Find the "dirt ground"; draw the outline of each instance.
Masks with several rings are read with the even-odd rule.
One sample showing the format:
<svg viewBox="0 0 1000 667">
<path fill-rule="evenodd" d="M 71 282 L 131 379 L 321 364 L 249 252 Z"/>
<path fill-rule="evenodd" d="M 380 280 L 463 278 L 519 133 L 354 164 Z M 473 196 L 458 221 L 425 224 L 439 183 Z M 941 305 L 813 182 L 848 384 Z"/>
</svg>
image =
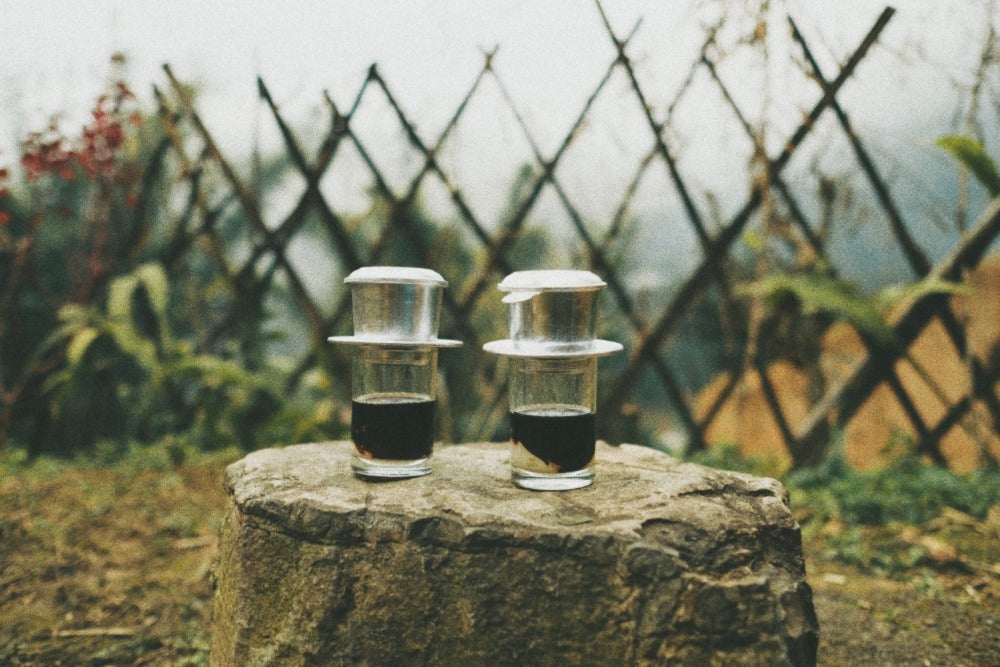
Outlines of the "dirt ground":
<svg viewBox="0 0 1000 667">
<path fill-rule="evenodd" d="M 130 461 L 105 468 L 46 462 L 27 468 L 0 469 L 0 652 L 2 665 L 207 664 L 210 638 L 211 570 L 225 498 L 220 484 L 224 459 L 199 457 L 181 465 Z M 820 665 L 1000 665 L 1000 527 L 956 514 L 921 529 L 903 526 L 855 531 L 856 547 L 844 547 L 844 527 L 827 526 L 805 531 L 808 570 L 821 627 Z M 847 563 L 857 551 L 876 554 L 882 565 L 873 566 L 870 558 Z M 905 561 L 914 544 L 923 545 L 919 553 L 934 556 Z"/>
<path fill-rule="evenodd" d="M 808 571 L 821 631 L 819 658 L 820 665 L 963 665 L 969 667 L 1000 665 L 1000 574 L 996 570 L 988 579 L 968 573 L 942 574 L 921 573 L 902 581 L 874 576 L 818 558 L 807 542 Z"/>
<path fill-rule="evenodd" d="M 0 634 L 0 665 L 207 664 L 210 635 L 210 574 L 225 497 L 221 484 L 221 464 L 201 462 L 158 471 L 121 463 L 109 468 L 83 468 L 51 463 L 0 479 Z"/>
</svg>

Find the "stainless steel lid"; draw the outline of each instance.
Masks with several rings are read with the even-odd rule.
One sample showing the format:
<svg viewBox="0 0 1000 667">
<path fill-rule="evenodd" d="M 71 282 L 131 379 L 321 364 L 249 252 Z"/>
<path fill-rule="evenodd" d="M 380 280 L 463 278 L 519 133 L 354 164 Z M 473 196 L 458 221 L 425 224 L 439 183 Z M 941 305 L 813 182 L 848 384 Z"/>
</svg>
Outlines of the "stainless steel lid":
<svg viewBox="0 0 1000 667">
<path fill-rule="evenodd" d="M 590 291 L 597 290 L 605 286 L 605 282 L 592 272 L 581 270 L 531 270 L 511 273 L 498 284 L 498 290 L 505 292 L 526 291 Z"/>
<path fill-rule="evenodd" d="M 461 345 L 461 341 L 437 338 L 442 293 L 447 281 L 438 273 L 430 269 L 410 267 L 372 266 L 359 268 L 346 277 L 344 283 L 351 285 L 354 328 L 354 336 L 331 336 L 327 341 L 335 343 L 388 345 L 412 347 L 421 346 L 456 347 Z"/>
<path fill-rule="evenodd" d="M 511 273 L 497 287 L 508 294 L 502 299 L 509 307 L 509 339 L 487 343 L 483 349 L 493 353 L 510 356 L 554 357 L 573 356 L 604 356 L 621 350 L 622 346 L 614 341 L 595 340 L 597 296 L 606 283 L 590 271 L 574 270 L 536 270 Z"/>
<path fill-rule="evenodd" d="M 344 279 L 345 284 L 368 283 L 394 283 L 403 284 L 447 286 L 447 281 L 438 273 L 430 269 L 414 267 L 382 266 L 369 266 L 356 269 Z"/>
</svg>

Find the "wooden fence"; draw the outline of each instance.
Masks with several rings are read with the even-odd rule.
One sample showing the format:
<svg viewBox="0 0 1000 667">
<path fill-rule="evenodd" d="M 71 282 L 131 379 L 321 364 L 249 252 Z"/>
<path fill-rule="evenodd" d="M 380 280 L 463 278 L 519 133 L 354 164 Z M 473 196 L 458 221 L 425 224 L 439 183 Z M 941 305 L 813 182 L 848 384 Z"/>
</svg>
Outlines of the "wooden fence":
<svg viewBox="0 0 1000 667">
<path fill-rule="evenodd" d="M 170 89 L 156 91 L 173 154 L 189 187 L 186 212 L 176 229 L 168 257 L 178 258 L 198 239 L 235 295 L 267 289 L 279 273 L 308 323 L 309 351 L 289 380 L 293 386 L 307 369 L 340 352 L 323 342 L 333 332 L 350 326 L 350 294 L 341 284 L 336 307 L 328 314 L 314 301 L 288 255 L 289 247 L 309 216 L 318 216 L 343 271 L 381 262 L 392 239 L 404 237 L 427 266 L 434 248 L 414 228 L 407 211 L 416 204 L 424 183 L 434 178 L 447 190 L 461 224 L 483 251 L 471 275 L 446 275 L 452 284 L 445 297 L 443 334 L 463 339 L 482 390 L 480 414 L 451 435 L 459 441 L 491 436 L 502 421 L 506 381 L 493 360 L 479 350 L 483 342 L 471 322 L 472 314 L 496 293 L 490 289 L 504 273 L 527 268 L 512 250 L 546 187 L 552 190 L 570 220 L 592 270 L 607 280 L 608 297 L 620 313 L 628 360 L 610 377 L 603 377 L 601 413 L 610 428 L 624 419 L 623 407 L 634 402 L 639 379 L 650 370 L 662 387 L 692 449 L 705 446 L 704 434 L 745 371 L 757 371 L 769 408 L 795 464 L 813 463 L 821 455 L 830 424 L 849 420 L 876 387 L 886 382 L 905 409 L 919 437 L 919 449 L 940 460 L 939 440 L 962 419 L 977 399 L 986 401 L 995 424 L 1000 424 L 1000 409 L 992 390 L 1000 368 L 972 359 L 971 394 L 952 404 L 941 421 L 926 424 L 896 375 L 895 364 L 906 348 L 866 339 L 867 353 L 842 382 L 829 385 L 800 423 L 789 422 L 761 353 L 735 354 L 725 388 L 700 415 L 667 358 L 671 335 L 709 289 L 718 291 L 723 308 L 734 312 L 732 255 L 735 244 L 765 201 L 776 197 L 816 256 L 828 260 L 823 241 L 782 175 L 788 163 L 824 114 L 834 114 L 915 278 L 961 279 L 962 271 L 974 266 L 1000 229 L 1000 206 L 996 202 L 945 259 L 934 266 L 910 232 L 888 185 L 836 97 L 847 80 L 854 75 L 894 14 L 886 8 L 836 73 L 822 71 L 808 43 L 790 18 L 790 28 L 816 87 L 816 101 L 775 155 L 768 155 L 762 140 L 741 109 L 716 66 L 713 35 L 708 36 L 676 98 L 663 116 L 655 115 L 629 49 L 634 33 L 617 34 L 601 10 L 601 17 L 616 54 L 552 154 L 543 153 L 494 65 L 494 52 L 485 53 L 481 69 L 443 130 L 435 137 L 421 136 L 376 66 L 372 66 L 349 107 L 340 108 L 326 95 L 330 123 L 316 151 L 308 151 L 284 118 L 263 80 L 258 80 L 260 96 L 278 128 L 291 163 L 305 180 L 305 188 L 284 220 L 267 222 L 256 192 L 238 174 L 205 125 L 186 87 L 165 67 Z M 756 180 L 739 210 L 723 226 L 712 229 L 691 191 L 668 139 L 673 109 L 690 90 L 690 82 L 699 71 L 707 72 L 758 153 L 767 174 Z M 616 70 L 623 72 L 644 116 L 649 146 L 615 215 L 595 235 L 557 175 L 557 169 Z M 478 218 L 459 184 L 437 158 L 486 79 L 492 78 L 530 147 L 537 167 L 523 195 L 493 232 Z M 659 313 L 644 312 L 609 255 L 609 246 L 617 238 L 639 181 L 656 162 L 662 162 L 700 247 L 700 260 Z M 322 192 L 319 182 L 345 145 L 354 147 L 372 178 L 376 195 L 389 209 L 386 225 L 372 242 L 361 243 Z M 422 165 L 405 189 L 397 191 L 373 159 L 354 127 L 356 110 L 368 96 L 383 96 Z M 891 321 L 898 339 L 908 344 L 934 319 L 942 321 L 957 352 L 966 355 L 966 332 L 944 294 L 929 292 L 913 298 Z M 238 206 L 250 227 L 253 248 L 237 265 L 218 227 L 222 213 Z M 221 173 L 227 191 L 224 197 L 209 191 L 201 176 L 209 166 Z M 220 322 L 219 335 L 234 322 Z"/>
</svg>

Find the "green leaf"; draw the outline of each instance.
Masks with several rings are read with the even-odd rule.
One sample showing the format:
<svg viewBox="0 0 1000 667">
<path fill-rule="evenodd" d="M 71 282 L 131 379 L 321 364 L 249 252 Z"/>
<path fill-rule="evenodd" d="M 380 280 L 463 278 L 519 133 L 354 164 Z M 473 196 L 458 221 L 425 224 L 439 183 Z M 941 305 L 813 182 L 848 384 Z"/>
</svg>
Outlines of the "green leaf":
<svg viewBox="0 0 1000 667">
<path fill-rule="evenodd" d="M 779 274 L 767 276 L 759 280 L 737 287 L 737 293 L 756 298 L 763 298 L 771 301 L 790 296 L 796 299 L 805 314 L 825 312 L 849 322 L 864 334 L 884 345 L 893 345 L 897 342 L 895 333 L 876 306 L 875 299 L 861 295 L 852 284 L 832 277 L 810 274 L 792 276 Z"/>
<path fill-rule="evenodd" d="M 111 332 L 121 349 L 137 358 L 140 363 L 152 371 L 156 364 L 156 342 L 147 339 L 138 331 L 134 320 L 133 299 L 136 289 L 141 287 L 146 293 L 150 305 L 159 324 L 160 342 L 166 345 L 169 341 L 166 313 L 169 293 L 169 287 L 167 275 L 161 266 L 153 263 L 140 266 L 130 274 L 119 277 L 112 281 L 108 290 L 107 311 L 108 317 L 113 325 Z"/>
<path fill-rule="evenodd" d="M 66 324 L 74 324 L 86 321 L 89 317 L 89 313 L 87 308 L 79 304 L 71 303 L 66 304 L 59 308 L 57 316 L 60 321 Z"/>
<path fill-rule="evenodd" d="M 764 250 L 766 243 L 764 236 L 758 232 L 752 229 L 747 229 L 743 234 L 743 240 L 749 249 L 757 253 L 761 253 Z"/>
<path fill-rule="evenodd" d="M 138 277 L 130 274 L 117 278 L 111 282 L 108 292 L 108 316 L 113 320 L 130 323 L 132 315 L 132 296 L 139 283 Z"/>
<path fill-rule="evenodd" d="M 917 299 L 927 295 L 936 294 L 961 295 L 966 296 L 972 294 L 972 288 L 963 283 L 934 278 L 929 278 L 912 284 L 895 285 L 886 288 L 879 293 L 878 300 L 883 307 L 887 310 L 904 299 Z"/>
<path fill-rule="evenodd" d="M 251 386 L 262 384 L 252 374 L 235 362 L 211 355 L 197 355 L 181 359 L 170 366 L 169 372 L 178 374 L 188 372 L 193 372 L 202 376 L 203 381 L 212 386 L 217 386 L 228 383 Z"/>
<path fill-rule="evenodd" d="M 976 178 L 987 190 L 991 196 L 1000 195 L 1000 174 L 994 161 L 990 158 L 982 144 L 972 138 L 961 135 L 949 135 L 939 138 L 936 143 L 939 147 L 950 153 L 963 165 L 971 171 Z"/>
<path fill-rule="evenodd" d="M 166 348 L 170 346 L 170 333 L 167 312 L 169 296 L 169 280 L 165 271 L 161 265 L 156 263 L 150 263 L 139 267 L 134 273 L 140 281 L 147 295 L 157 321 L 160 341 Z"/>
<path fill-rule="evenodd" d="M 151 340 L 144 338 L 137 333 L 130 322 L 112 322 L 107 324 L 107 329 L 112 336 L 121 351 L 131 356 L 142 366 L 148 370 L 155 371 L 158 365 L 155 345 Z"/>
<path fill-rule="evenodd" d="M 75 367 L 79 365 L 91 344 L 100 335 L 100 331 L 92 327 L 86 327 L 79 330 L 73 337 L 67 347 L 66 356 L 71 367 Z"/>
<path fill-rule="evenodd" d="M 42 392 L 47 394 L 56 390 L 66 385 L 71 381 L 73 374 L 69 369 L 64 369 L 51 374 L 46 378 L 41 387 Z"/>
<path fill-rule="evenodd" d="M 166 315 L 169 286 L 167 275 L 161 265 L 154 263 L 149 263 L 139 267 L 132 273 L 146 290 L 150 302 L 158 318 L 163 322 Z"/>
</svg>

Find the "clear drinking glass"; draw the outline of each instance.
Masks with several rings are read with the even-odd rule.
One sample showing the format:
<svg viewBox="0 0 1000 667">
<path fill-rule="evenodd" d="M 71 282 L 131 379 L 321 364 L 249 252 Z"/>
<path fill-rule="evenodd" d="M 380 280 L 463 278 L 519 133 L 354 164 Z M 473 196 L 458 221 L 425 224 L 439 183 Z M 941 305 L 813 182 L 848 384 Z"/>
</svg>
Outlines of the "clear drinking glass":
<svg viewBox="0 0 1000 667">
<path fill-rule="evenodd" d="M 352 408 L 351 431 L 355 451 L 352 457 L 352 470 L 359 475 L 376 478 L 396 478 L 420 476 L 431 472 L 430 461 L 435 433 L 436 402 L 434 384 L 437 362 L 437 347 L 397 347 L 381 345 L 359 345 L 354 356 L 352 371 Z"/>
<path fill-rule="evenodd" d="M 512 445 L 510 459 L 513 481 L 520 487 L 536 490 L 568 490 L 591 485 L 594 476 L 597 357 L 512 357 L 509 397 L 511 440 Z"/>
</svg>

